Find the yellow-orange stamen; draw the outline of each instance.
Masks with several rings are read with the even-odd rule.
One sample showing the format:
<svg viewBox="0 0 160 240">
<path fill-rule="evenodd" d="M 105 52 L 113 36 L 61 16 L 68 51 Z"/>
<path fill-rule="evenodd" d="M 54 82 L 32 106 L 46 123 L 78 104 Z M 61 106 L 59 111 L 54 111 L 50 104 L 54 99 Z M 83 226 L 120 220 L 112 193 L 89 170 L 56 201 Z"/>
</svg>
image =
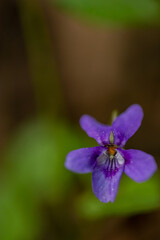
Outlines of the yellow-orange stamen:
<svg viewBox="0 0 160 240">
<path fill-rule="evenodd" d="M 109 154 L 114 156 L 116 152 L 116 147 L 114 146 L 109 146 L 108 149 Z"/>
</svg>

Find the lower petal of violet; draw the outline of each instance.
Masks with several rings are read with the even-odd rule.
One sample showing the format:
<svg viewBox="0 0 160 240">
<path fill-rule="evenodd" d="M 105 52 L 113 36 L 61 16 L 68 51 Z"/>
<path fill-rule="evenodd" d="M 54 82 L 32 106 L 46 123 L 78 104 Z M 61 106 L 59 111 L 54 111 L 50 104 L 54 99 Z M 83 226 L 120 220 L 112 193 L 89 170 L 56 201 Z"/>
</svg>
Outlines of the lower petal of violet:
<svg viewBox="0 0 160 240">
<path fill-rule="evenodd" d="M 119 164 L 116 159 L 114 163 L 114 169 L 108 166 L 109 163 L 111 167 L 111 162 L 109 162 L 105 165 L 95 169 L 93 172 L 92 177 L 92 183 L 93 191 L 97 198 L 101 201 L 106 203 L 110 201 L 113 203 L 117 194 L 118 189 L 120 180 L 124 169 L 124 162 L 123 164 Z"/>
<path fill-rule="evenodd" d="M 65 167 L 70 170 L 77 173 L 87 173 L 92 171 L 95 165 L 96 161 L 96 160 L 100 154 L 104 151 L 104 148 L 102 147 L 93 147 L 91 148 L 84 148 L 72 151 L 68 154 L 66 158 Z"/>
<path fill-rule="evenodd" d="M 131 149 L 129 150 L 121 150 L 121 152 L 126 162 L 125 168 L 124 170 L 127 176 L 128 176 L 132 179 L 137 182 L 142 182 L 147 180 L 154 174 L 157 169 L 157 165 L 154 159 L 151 155 L 139 150 Z"/>
</svg>

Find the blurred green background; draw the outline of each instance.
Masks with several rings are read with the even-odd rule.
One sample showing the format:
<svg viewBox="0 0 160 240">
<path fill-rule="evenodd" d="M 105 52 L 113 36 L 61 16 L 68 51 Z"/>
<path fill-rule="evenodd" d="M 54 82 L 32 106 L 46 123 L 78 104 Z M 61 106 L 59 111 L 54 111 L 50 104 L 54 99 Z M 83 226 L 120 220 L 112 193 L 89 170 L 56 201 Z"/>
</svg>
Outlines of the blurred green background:
<svg viewBox="0 0 160 240">
<path fill-rule="evenodd" d="M 96 142 L 88 137 L 81 129 L 78 122 L 81 115 L 85 113 L 90 114 L 102 122 L 108 123 L 113 110 L 124 111 L 130 104 L 138 103 L 143 107 L 145 115 L 141 128 L 131 140 L 127 143 L 126 148 L 140 149 L 153 155 L 159 165 L 160 161 L 160 28 L 160 2 L 155 0 L 27 0 L 1 0 L 0 7 L 0 240 L 36 240 L 91 239 L 96 240 L 159 239 L 160 231 L 160 180 L 159 171 L 147 182 L 140 184 L 134 182 L 126 176 L 122 177 L 118 194 L 115 202 L 106 204 L 99 202 L 92 192 L 91 185 L 91 174 L 80 175 L 69 172 L 64 167 L 66 154 L 71 150 L 83 147 L 96 146 Z"/>
</svg>

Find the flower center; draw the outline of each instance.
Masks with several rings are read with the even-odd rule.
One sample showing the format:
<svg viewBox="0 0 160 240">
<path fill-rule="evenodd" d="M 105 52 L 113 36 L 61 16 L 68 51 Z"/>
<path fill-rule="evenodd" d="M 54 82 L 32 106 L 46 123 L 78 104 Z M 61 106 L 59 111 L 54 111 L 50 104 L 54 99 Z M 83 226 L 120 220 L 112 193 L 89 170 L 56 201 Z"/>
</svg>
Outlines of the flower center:
<svg viewBox="0 0 160 240">
<path fill-rule="evenodd" d="M 108 146 L 108 151 L 110 155 L 114 156 L 116 153 L 116 146 L 112 145 L 114 146 L 110 145 L 112 146 Z"/>
</svg>

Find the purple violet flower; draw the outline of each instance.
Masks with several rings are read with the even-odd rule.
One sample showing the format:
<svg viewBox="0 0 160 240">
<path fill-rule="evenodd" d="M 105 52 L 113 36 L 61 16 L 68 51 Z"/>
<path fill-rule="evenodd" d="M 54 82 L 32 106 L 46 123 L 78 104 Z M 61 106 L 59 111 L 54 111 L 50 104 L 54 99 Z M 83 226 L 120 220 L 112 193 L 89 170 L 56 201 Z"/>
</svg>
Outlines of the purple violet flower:
<svg viewBox="0 0 160 240">
<path fill-rule="evenodd" d="M 157 168 L 157 164 L 152 156 L 142 151 L 133 149 L 125 150 L 123 148 L 129 138 L 137 131 L 141 124 L 143 117 L 143 111 L 140 105 L 134 104 L 129 107 L 125 112 L 121 114 L 113 121 L 112 126 L 102 124 L 97 121 L 92 117 L 88 115 L 83 115 L 80 120 L 80 124 L 82 128 L 88 135 L 90 137 L 94 138 L 100 146 L 88 148 L 84 148 L 72 151 L 67 155 L 65 164 L 66 168 L 74 172 L 81 173 L 87 173 L 92 172 L 92 183 L 93 191 L 97 198 L 101 201 L 106 203 L 110 201 L 114 202 L 118 189 L 119 184 L 123 171 L 124 171 L 126 175 L 132 179 L 137 182 L 142 182 L 147 180 L 153 175 Z"/>
</svg>

